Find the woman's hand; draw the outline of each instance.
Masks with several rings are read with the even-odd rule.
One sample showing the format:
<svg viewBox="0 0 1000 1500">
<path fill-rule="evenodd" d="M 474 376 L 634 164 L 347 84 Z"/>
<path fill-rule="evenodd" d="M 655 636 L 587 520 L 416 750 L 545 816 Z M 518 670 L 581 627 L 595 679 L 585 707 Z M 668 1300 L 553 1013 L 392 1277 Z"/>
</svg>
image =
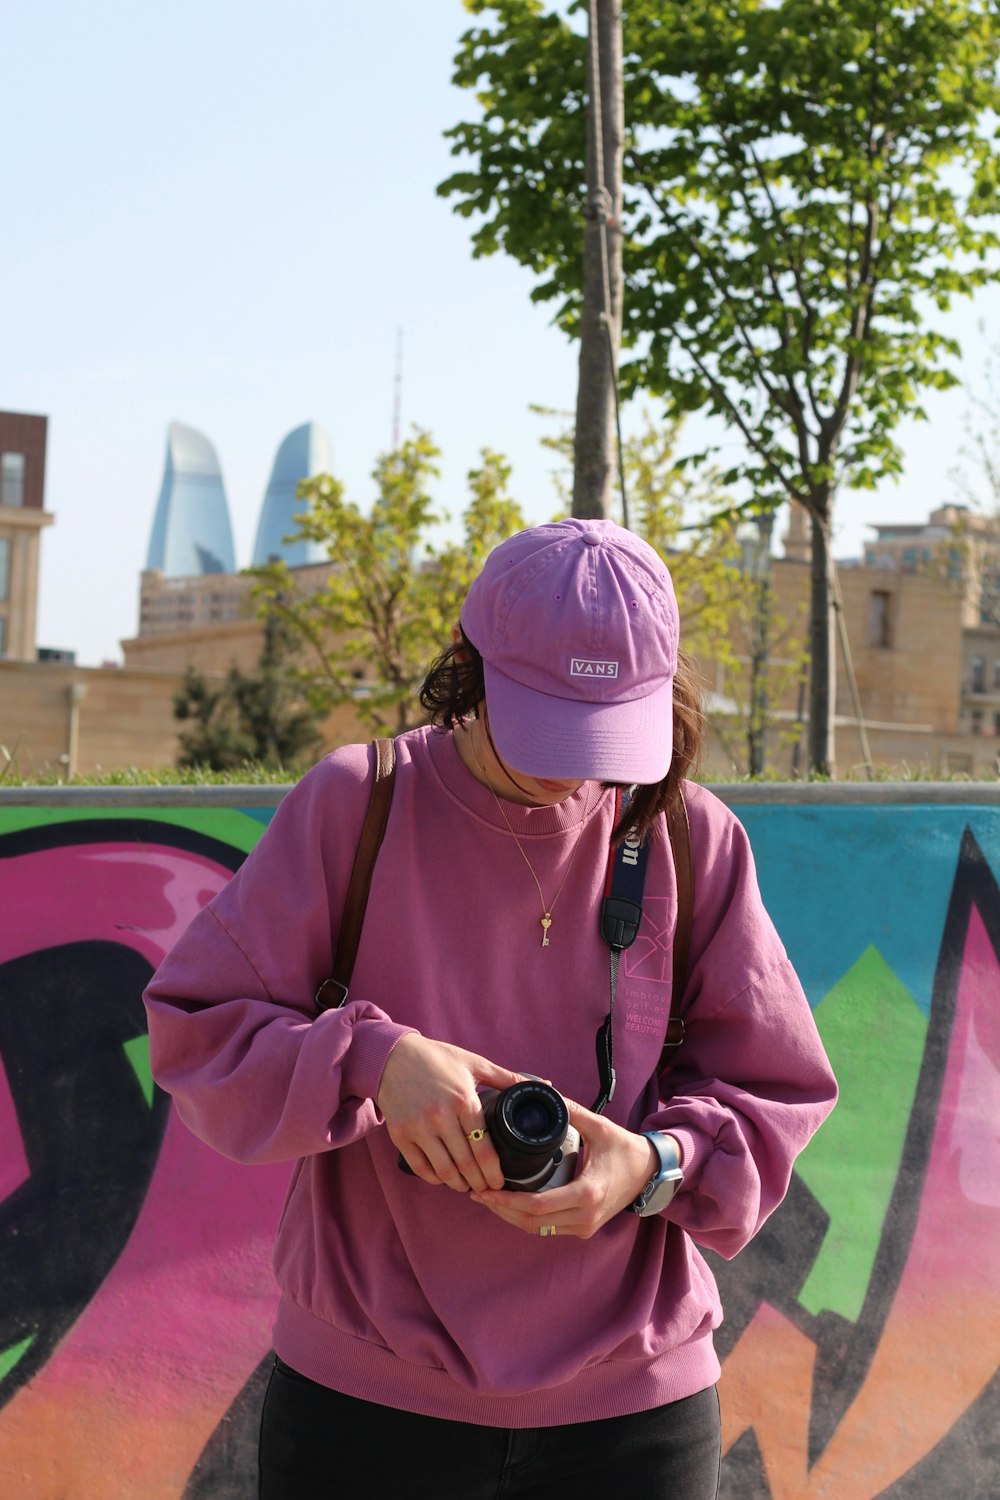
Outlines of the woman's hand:
<svg viewBox="0 0 1000 1500">
<path fill-rule="evenodd" d="M 518 1081 L 521 1076 L 459 1047 L 423 1037 L 415 1032 L 404 1035 L 392 1050 L 385 1065 L 376 1099 L 391 1138 L 414 1173 L 428 1184 L 444 1184 L 459 1192 L 481 1192 L 503 1187 L 503 1176 L 495 1149 L 487 1134 L 470 1141 L 470 1135 L 484 1131 L 483 1108 L 477 1092 L 477 1084 L 502 1089 Z"/>
<path fill-rule="evenodd" d="M 494 1191 L 474 1194 L 475 1199 L 510 1224 L 530 1234 L 538 1235 L 544 1227 L 546 1232 L 586 1239 L 634 1201 L 658 1168 L 658 1156 L 648 1140 L 567 1099 L 571 1123 L 577 1128 L 583 1141 L 583 1166 L 570 1184 L 537 1193 Z"/>
</svg>

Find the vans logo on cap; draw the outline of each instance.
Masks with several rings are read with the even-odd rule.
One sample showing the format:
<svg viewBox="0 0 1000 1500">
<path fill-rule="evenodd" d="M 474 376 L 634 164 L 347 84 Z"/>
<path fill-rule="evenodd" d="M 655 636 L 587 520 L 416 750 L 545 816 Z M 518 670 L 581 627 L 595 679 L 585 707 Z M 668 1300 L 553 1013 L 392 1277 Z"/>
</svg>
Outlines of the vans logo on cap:
<svg viewBox="0 0 1000 1500">
<path fill-rule="evenodd" d="M 617 678 L 618 674 L 619 664 L 617 660 L 596 660 L 575 657 L 571 659 L 570 676 L 575 677 L 600 678 Z"/>
</svg>

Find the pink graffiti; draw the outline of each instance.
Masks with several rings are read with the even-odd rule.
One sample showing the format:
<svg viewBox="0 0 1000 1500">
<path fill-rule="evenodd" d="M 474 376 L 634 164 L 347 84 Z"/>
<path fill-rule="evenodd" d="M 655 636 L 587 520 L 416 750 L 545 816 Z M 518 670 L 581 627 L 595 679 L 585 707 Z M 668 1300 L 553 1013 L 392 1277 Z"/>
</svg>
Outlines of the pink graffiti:
<svg viewBox="0 0 1000 1500">
<path fill-rule="evenodd" d="M 82 941 L 107 940 L 130 946 L 156 965 L 194 915 L 229 880 L 231 872 L 208 859 L 167 846 L 110 843 L 106 845 L 70 845 L 0 860 L 0 909 L 5 914 L 0 940 L 0 962 L 59 945 Z"/>
<path fill-rule="evenodd" d="M 205 1441 L 268 1349 L 275 1297 L 268 1258 L 289 1171 L 282 1166 L 248 1169 L 225 1160 L 193 1137 L 172 1110 L 142 1212 L 116 1264 L 38 1375 L 0 1411 L 0 1448 L 49 1475 L 36 1494 L 78 1500 L 102 1491 L 107 1454 L 121 1455 L 122 1495 L 177 1496 Z M 164 845 L 71 845 L 0 860 L 0 962 L 71 942 L 103 940 L 130 946 L 155 966 L 187 923 L 231 877 L 230 871 L 199 855 Z M 19 1163 L 8 1142 L 20 1137 L 9 1092 L 0 1087 L 0 1128 L 4 1139 L 3 1182 L 14 1183 Z"/>
<path fill-rule="evenodd" d="M 0 1203 L 16 1190 L 29 1177 L 29 1167 L 22 1135 L 2 1058 L 0 1058 Z"/>
<path fill-rule="evenodd" d="M 968 1020 L 964 1062 L 958 1083 L 949 1148 L 957 1163 L 958 1187 L 966 1201 L 996 1210 L 1000 1208 L 1000 1058 L 997 1051 L 997 1026 L 984 1025 L 984 1019 L 974 1014 Z M 984 948 L 983 957 L 987 957 L 989 950 Z"/>
<path fill-rule="evenodd" d="M 66 846 L 0 860 L 0 910 L 5 916 L 0 932 L 0 963 L 63 944 L 100 938 L 132 947 L 155 966 L 197 911 L 228 881 L 231 872 L 211 861 L 166 846 L 110 845 Z M 28 1178 L 30 1169 L 10 1087 L 0 1058 L 0 1202 Z"/>
</svg>

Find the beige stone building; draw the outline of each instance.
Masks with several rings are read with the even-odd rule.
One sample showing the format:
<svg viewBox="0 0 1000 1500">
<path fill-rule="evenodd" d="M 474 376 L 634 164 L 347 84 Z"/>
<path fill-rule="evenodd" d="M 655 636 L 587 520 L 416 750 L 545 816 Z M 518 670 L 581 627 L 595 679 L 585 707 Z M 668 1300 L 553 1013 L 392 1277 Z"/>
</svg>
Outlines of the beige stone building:
<svg viewBox="0 0 1000 1500">
<path fill-rule="evenodd" d="M 840 565 L 837 574 L 846 647 L 838 642 L 835 705 L 837 771 L 840 776 L 865 775 L 868 762 L 883 773 L 996 775 L 1000 766 L 1000 622 L 981 619 L 984 583 L 990 579 L 997 528 L 975 528 L 980 545 L 968 568 L 955 568 L 971 551 L 954 550 L 961 519 L 950 506 L 934 513 L 926 527 L 880 528 L 861 565 Z M 767 750 L 767 769 L 774 774 L 798 774 L 805 765 L 805 692 L 790 670 L 782 671 L 808 636 L 809 548 L 801 514 L 793 514 L 783 554 L 772 561 L 773 609 L 781 630 L 772 645 L 772 666 L 780 690 L 772 703 Z M 736 640 L 743 675 L 723 674 L 716 662 L 700 662 L 708 693 L 710 728 L 706 767 L 713 775 L 745 772 L 751 650 Z"/>
<path fill-rule="evenodd" d="M 198 632 L 207 627 L 221 626 L 254 619 L 256 614 L 253 592 L 254 580 L 250 573 L 208 573 L 190 577 L 166 577 L 161 570 L 147 569 L 141 574 L 140 587 L 138 640 L 147 641 L 149 637 L 182 632 Z M 326 564 L 309 564 L 294 568 L 295 581 L 303 591 L 311 591 L 321 586 L 330 572 Z"/>
<path fill-rule="evenodd" d="M 54 520 L 44 509 L 44 491 L 47 430 L 47 417 L 0 411 L 0 660 L 33 661 L 36 656 L 36 630 L 41 531 Z"/>
<path fill-rule="evenodd" d="M 926 523 L 877 525 L 875 539 L 865 545 L 865 565 L 898 574 L 928 574 L 948 579 L 961 595 L 963 603 L 962 624 L 970 628 L 1000 621 L 1000 518 L 973 511 L 966 505 L 949 504 L 932 511 Z"/>
</svg>

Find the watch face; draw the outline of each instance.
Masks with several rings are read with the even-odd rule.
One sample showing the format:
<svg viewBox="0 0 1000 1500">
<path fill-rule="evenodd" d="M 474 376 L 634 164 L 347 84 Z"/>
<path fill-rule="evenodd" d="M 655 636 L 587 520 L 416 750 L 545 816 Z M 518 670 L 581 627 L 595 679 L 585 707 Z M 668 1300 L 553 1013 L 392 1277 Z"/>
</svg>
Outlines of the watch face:
<svg viewBox="0 0 1000 1500">
<path fill-rule="evenodd" d="M 659 1212 L 671 1202 L 682 1180 L 682 1175 L 678 1168 L 675 1176 L 673 1172 L 668 1176 L 664 1176 L 654 1183 L 645 1198 L 645 1203 L 640 1213 L 649 1214 Z"/>
<path fill-rule="evenodd" d="M 648 1216 L 659 1212 L 669 1204 L 683 1180 L 683 1172 L 679 1164 L 677 1148 L 670 1138 L 658 1132 L 645 1132 L 660 1159 L 660 1170 L 649 1182 L 632 1207 L 639 1216 Z"/>
</svg>

